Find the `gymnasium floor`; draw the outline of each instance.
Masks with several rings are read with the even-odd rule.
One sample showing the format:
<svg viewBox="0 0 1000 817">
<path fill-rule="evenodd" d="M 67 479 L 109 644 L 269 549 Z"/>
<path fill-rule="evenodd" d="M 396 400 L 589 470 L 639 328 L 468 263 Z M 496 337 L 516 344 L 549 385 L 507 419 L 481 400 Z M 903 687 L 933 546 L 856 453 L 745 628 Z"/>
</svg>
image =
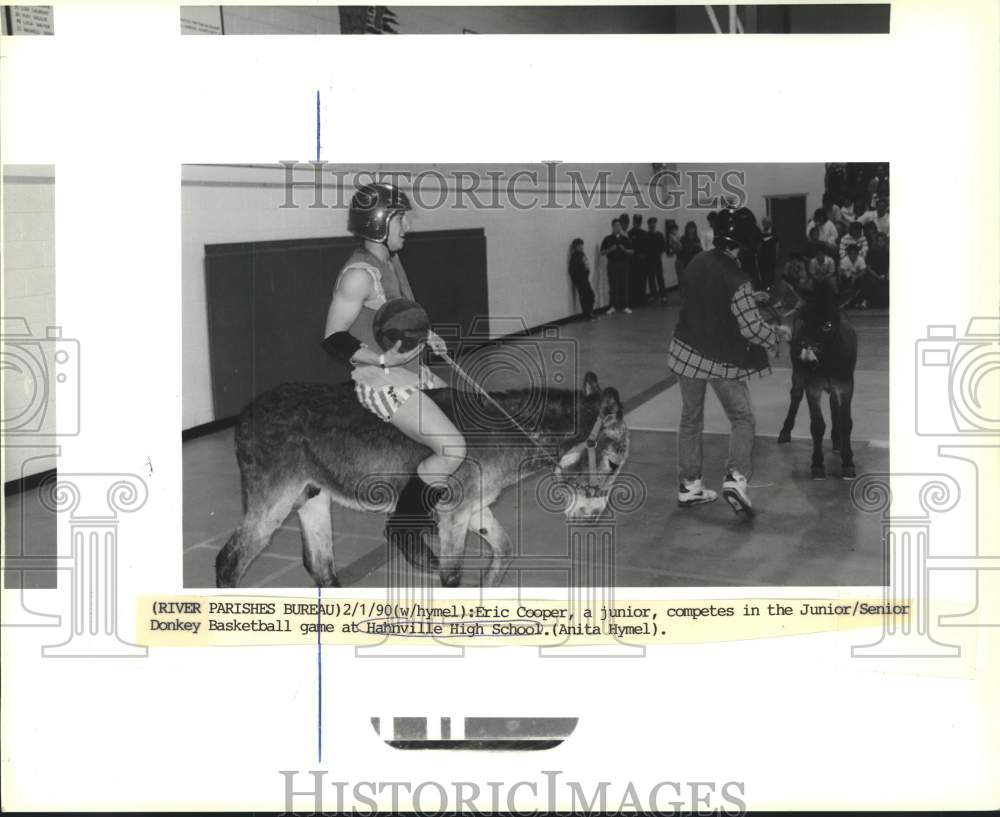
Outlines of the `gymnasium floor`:
<svg viewBox="0 0 1000 817">
<path fill-rule="evenodd" d="M 666 352 L 677 315 L 677 305 L 638 308 L 633 315 L 615 314 L 591 323 L 572 323 L 559 328 L 560 338 L 574 339 L 583 370 L 596 371 L 602 386 L 616 386 L 624 401 L 631 433 L 631 454 L 625 468 L 646 483 L 648 496 L 641 508 L 616 520 L 616 585 L 623 586 L 822 586 L 873 585 L 881 583 L 880 520 L 857 511 L 850 502 L 850 483 L 839 479 L 839 458 L 827 450 L 828 480 L 809 479 L 808 411 L 803 401 L 791 445 L 777 446 L 775 439 L 787 408 L 790 373 L 786 345 L 771 376 L 750 382 L 758 421 L 750 493 L 759 515 L 752 523 L 739 522 L 724 500 L 683 511 L 676 506 L 676 428 L 680 410 L 679 390 L 664 388 Z M 230 429 L 184 443 L 184 584 L 192 588 L 214 586 L 214 558 L 240 519 L 239 481 Z M 859 474 L 889 469 L 888 311 L 871 310 L 848 315 L 860 338 L 853 413 L 855 458 Z M 505 578 L 505 586 L 562 586 L 566 584 L 566 527 L 561 516 L 542 510 L 536 503 L 534 478 L 504 493 L 493 508 L 496 517 L 509 533 L 519 554 Z M 337 508 L 333 512 L 338 575 L 343 586 L 380 588 L 385 586 L 385 554 L 381 516 Z M 297 519 L 293 513 L 276 534 L 270 547 L 250 569 L 243 584 L 253 587 L 310 587 L 312 582 L 302 565 Z M 713 395 L 707 397 L 704 460 L 708 486 L 720 489 L 729 426 Z M 466 554 L 468 565 L 481 561 L 479 537 L 469 535 Z M 467 567 L 462 585 L 478 586 L 478 569 Z M 493 377 L 489 386 L 503 388 L 502 378 Z M 494 348 L 482 354 L 504 354 Z"/>
</svg>

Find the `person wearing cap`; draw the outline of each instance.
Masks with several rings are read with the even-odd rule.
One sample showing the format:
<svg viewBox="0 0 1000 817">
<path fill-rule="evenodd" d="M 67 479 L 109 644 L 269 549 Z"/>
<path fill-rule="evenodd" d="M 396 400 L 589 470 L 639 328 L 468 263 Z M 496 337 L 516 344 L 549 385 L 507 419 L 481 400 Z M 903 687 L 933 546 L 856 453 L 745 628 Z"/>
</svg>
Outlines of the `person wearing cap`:
<svg viewBox="0 0 1000 817">
<path fill-rule="evenodd" d="M 336 278 L 326 320 L 323 346 L 333 358 L 349 367 L 358 401 L 370 412 L 432 450 L 430 455 L 419 464 L 400 494 L 388 529 L 392 540 L 395 521 L 407 521 L 397 532 L 422 526 L 434 532 L 433 507 L 444 497 L 446 480 L 464 461 L 467 446 L 463 435 L 424 390 L 445 385 L 419 362 L 425 342 L 406 352 L 401 349 L 401 340 L 384 352 L 376 342 L 373 323 L 377 310 L 391 298 L 415 299 L 398 253 L 404 246 L 411 206 L 407 195 L 392 184 L 376 183 L 360 186 L 352 198 L 348 215 L 348 229 L 361 243 L 344 264 Z M 411 536 L 397 539 L 397 543 L 411 562 L 430 568 L 436 566 L 432 552 Z M 430 329 L 425 343 L 436 353 L 447 352 L 446 344 Z"/>
<path fill-rule="evenodd" d="M 770 374 L 768 351 L 775 348 L 779 339 L 790 339 L 790 330 L 785 326 L 772 327 L 760 317 L 749 278 L 739 263 L 740 254 L 755 250 L 761 235 L 751 210 L 745 208 L 720 210 L 714 224 L 714 248 L 696 255 L 686 270 L 687 289 L 668 355 L 668 366 L 678 377 L 682 400 L 682 412 L 678 432 L 679 507 L 686 508 L 716 500 L 718 493 L 702 485 L 702 438 L 706 389 L 711 385 L 732 426 L 722 495 L 740 518 L 751 518 L 754 512 L 746 483 L 752 471 L 751 461 L 755 430 L 755 416 L 748 384 L 749 377 Z"/>
</svg>

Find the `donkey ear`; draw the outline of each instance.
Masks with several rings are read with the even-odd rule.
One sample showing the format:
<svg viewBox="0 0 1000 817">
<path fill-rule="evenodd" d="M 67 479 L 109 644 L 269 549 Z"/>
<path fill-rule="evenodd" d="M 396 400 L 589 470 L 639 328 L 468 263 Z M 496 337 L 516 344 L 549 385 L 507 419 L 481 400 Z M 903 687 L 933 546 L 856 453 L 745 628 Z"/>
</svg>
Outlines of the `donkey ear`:
<svg viewBox="0 0 1000 817">
<path fill-rule="evenodd" d="M 610 417 L 619 422 L 623 416 L 623 408 L 618 391 L 613 387 L 609 387 L 603 390 L 601 402 L 601 415 L 605 417 Z"/>
<path fill-rule="evenodd" d="M 574 467 L 581 458 L 585 446 L 584 444 L 580 444 L 575 446 L 562 456 L 559 462 L 559 470 Z"/>
<path fill-rule="evenodd" d="M 600 394 L 601 390 L 596 376 L 592 371 L 588 371 L 585 375 L 584 380 L 584 392 L 585 396 L 590 397 Z"/>
</svg>

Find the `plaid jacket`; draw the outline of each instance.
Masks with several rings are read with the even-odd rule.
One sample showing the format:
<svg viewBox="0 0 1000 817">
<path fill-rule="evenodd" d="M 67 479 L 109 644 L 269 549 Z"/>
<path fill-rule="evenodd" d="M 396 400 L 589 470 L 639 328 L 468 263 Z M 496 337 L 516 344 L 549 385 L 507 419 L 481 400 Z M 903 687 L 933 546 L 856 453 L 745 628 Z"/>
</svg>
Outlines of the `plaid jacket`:
<svg viewBox="0 0 1000 817">
<path fill-rule="evenodd" d="M 753 375 L 762 377 L 772 372 L 769 365 L 751 370 L 709 358 L 675 337 L 672 341 L 668 353 L 668 367 L 679 376 L 697 379 L 746 379 Z M 737 319 L 741 335 L 750 343 L 770 349 L 777 345 L 778 339 L 776 331 L 761 318 L 752 295 L 751 285 L 747 281 L 734 292 L 730 304 L 730 310 Z"/>
</svg>

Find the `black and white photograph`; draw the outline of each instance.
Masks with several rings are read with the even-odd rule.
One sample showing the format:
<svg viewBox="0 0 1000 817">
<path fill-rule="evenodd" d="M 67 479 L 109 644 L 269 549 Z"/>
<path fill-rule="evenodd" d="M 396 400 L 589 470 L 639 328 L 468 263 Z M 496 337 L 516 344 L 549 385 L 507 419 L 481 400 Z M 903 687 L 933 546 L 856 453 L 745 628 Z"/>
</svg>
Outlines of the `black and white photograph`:
<svg viewBox="0 0 1000 817">
<path fill-rule="evenodd" d="M 1000 481 L 1000 49 L 1000 6 L 993 0 L 916 0 L 717 4 L 530 0 L 349 6 L 290 0 L 209 4 L 59 0 L 48 6 L 0 4 L 0 359 L 4 509 L 0 558 L 0 799 L 5 813 L 704 814 L 997 810 L 1000 541 L 995 499 Z"/>
<path fill-rule="evenodd" d="M 872 585 L 882 582 L 878 522 L 851 504 L 850 483 L 859 473 L 884 471 L 889 463 L 889 163 L 500 165 L 350 166 L 290 162 L 271 166 L 185 166 L 182 180 L 184 242 L 185 586 L 385 586 L 387 551 L 399 551 L 415 569 L 437 572 L 443 586 L 563 586 L 567 580 L 565 518 L 613 530 L 616 586 Z"/>
</svg>

